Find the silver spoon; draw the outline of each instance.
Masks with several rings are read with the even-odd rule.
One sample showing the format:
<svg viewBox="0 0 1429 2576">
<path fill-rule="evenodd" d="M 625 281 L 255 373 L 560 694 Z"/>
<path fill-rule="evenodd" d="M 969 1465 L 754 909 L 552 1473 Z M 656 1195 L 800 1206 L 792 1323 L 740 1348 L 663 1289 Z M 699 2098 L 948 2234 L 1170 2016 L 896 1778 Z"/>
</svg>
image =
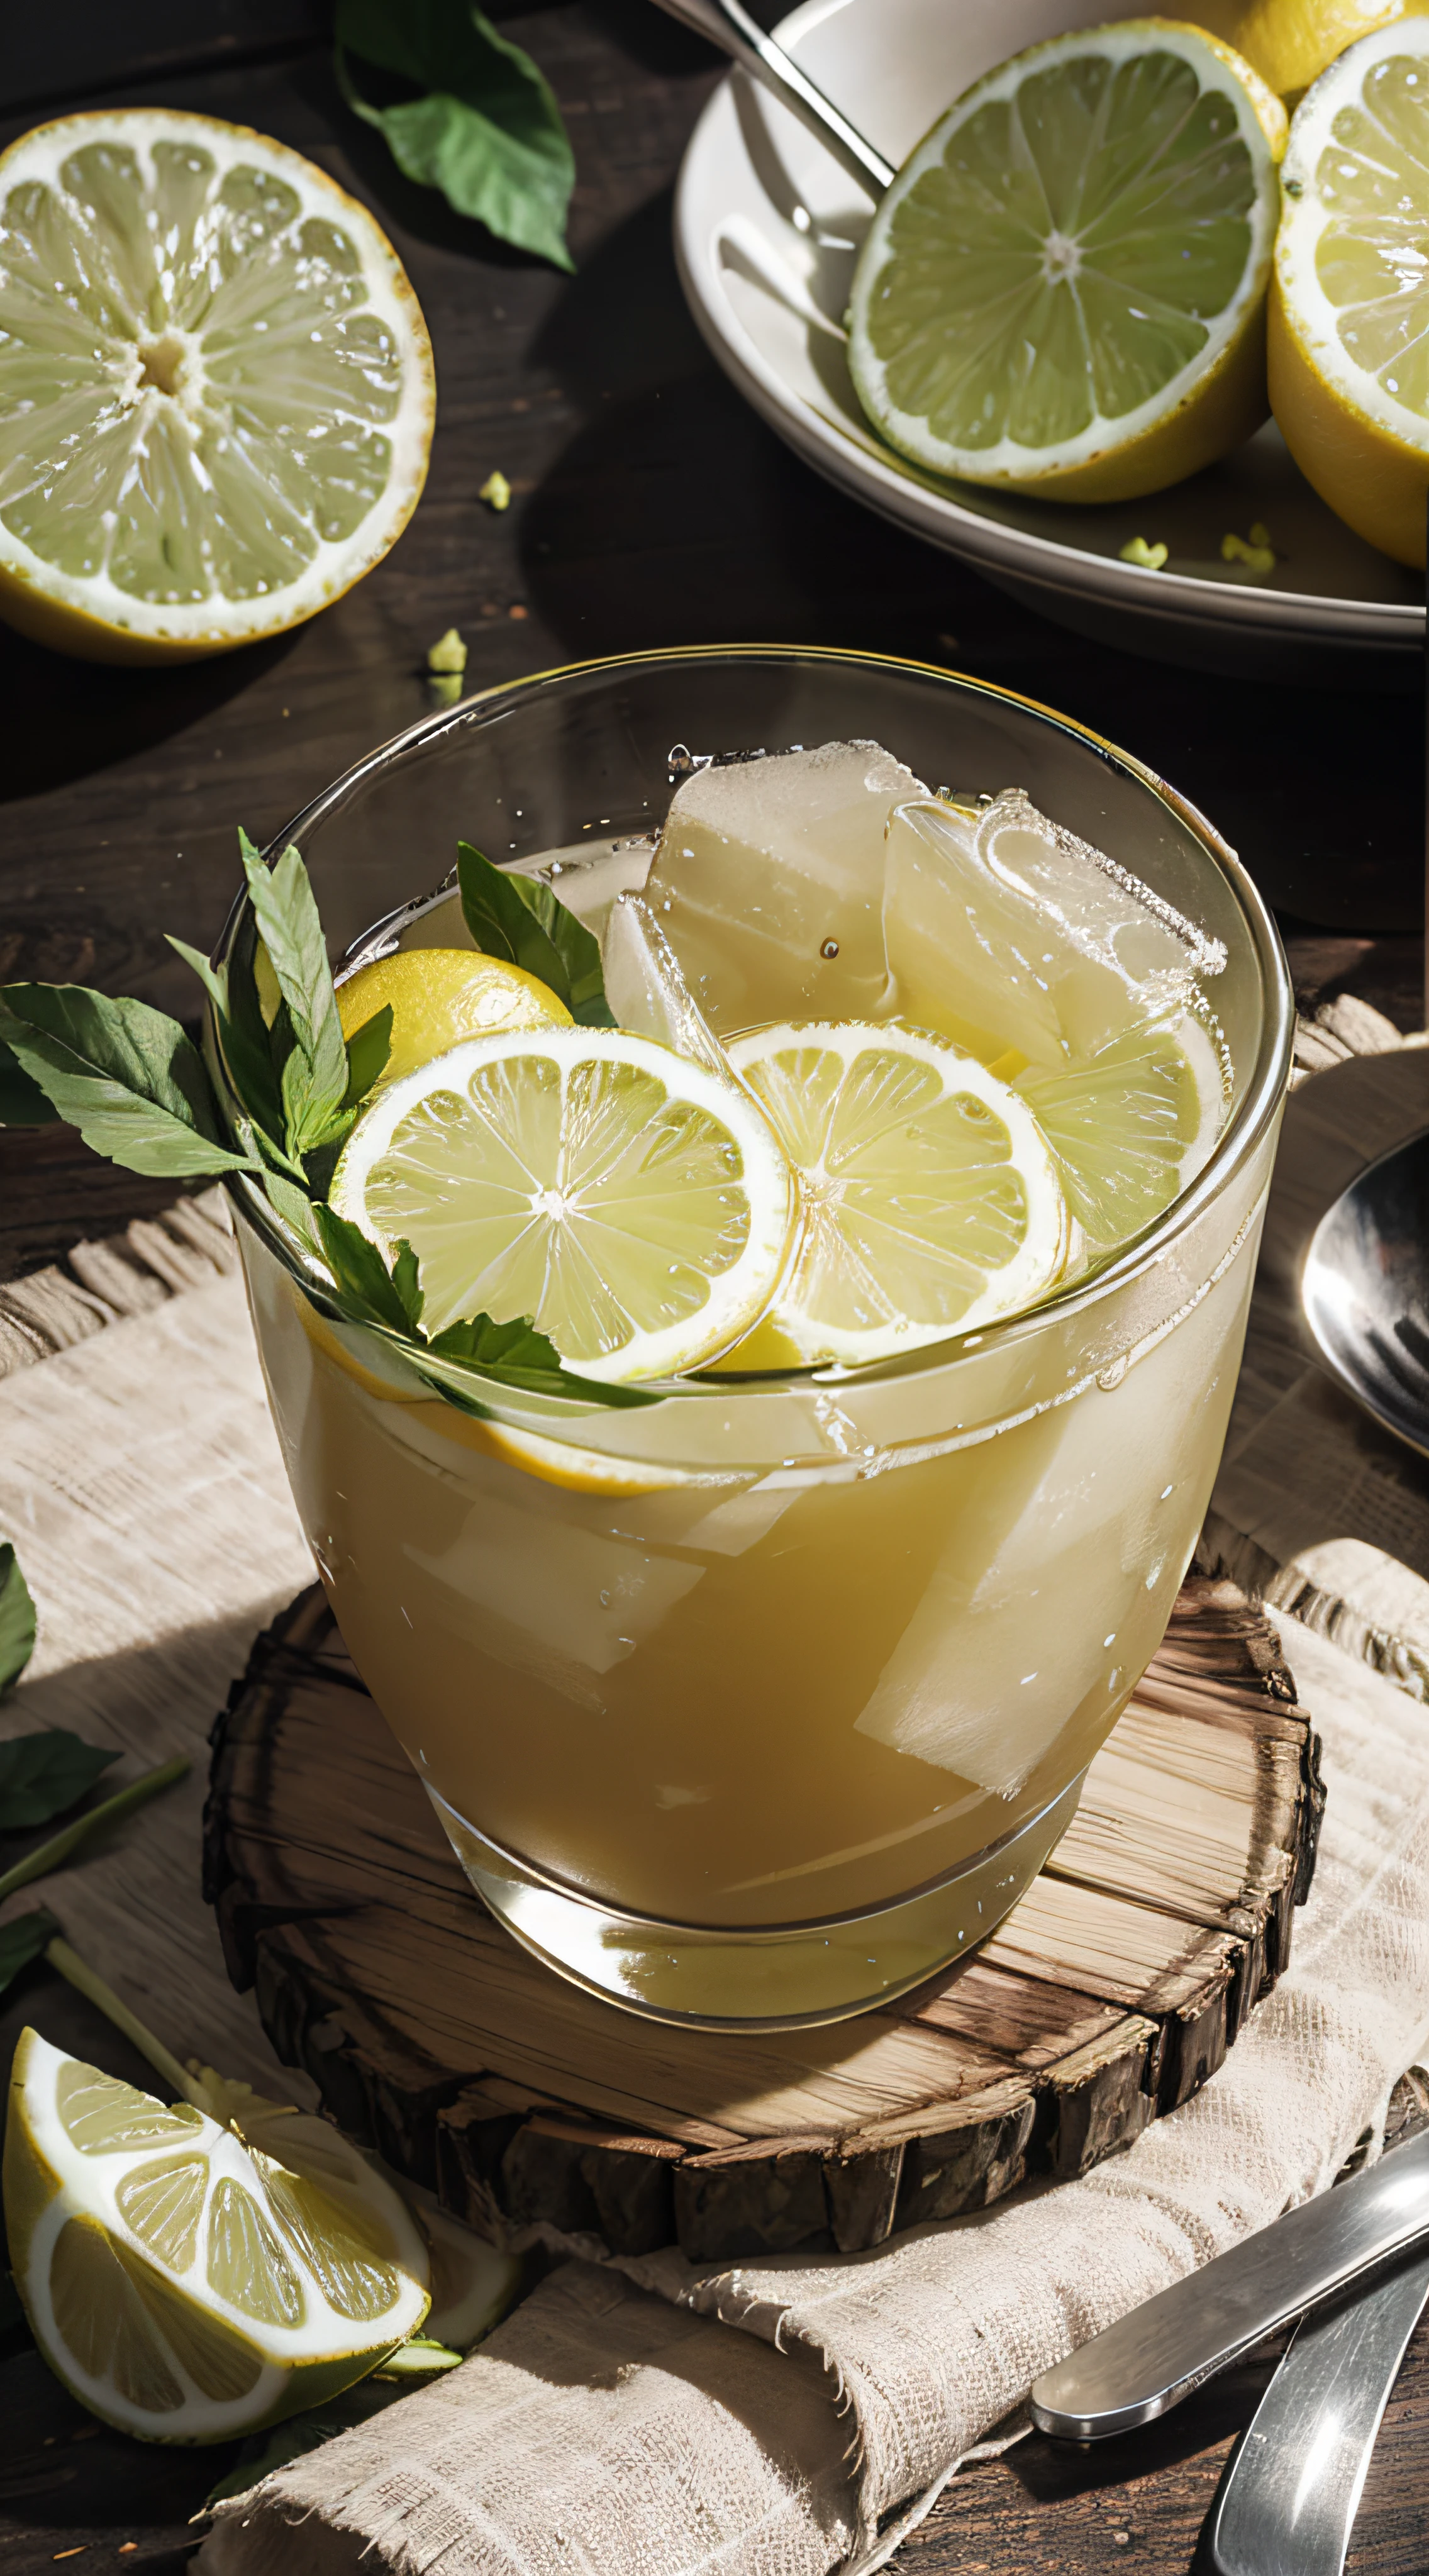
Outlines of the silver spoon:
<svg viewBox="0 0 1429 2576">
<path fill-rule="evenodd" d="M 775 39 L 765 33 L 738 0 L 656 0 L 658 5 L 728 54 L 797 116 L 876 203 L 893 181 L 895 170 L 807 76 Z"/>
<path fill-rule="evenodd" d="M 1313 1235 L 1302 1274 L 1302 1297 L 1307 1319 L 1326 1361 L 1348 1390 L 1389 1430 L 1421 1454 L 1429 1455 L 1429 1133 L 1429 1129 L 1374 1161 L 1333 1203 Z"/>
<path fill-rule="evenodd" d="M 1420 2251 L 1375 2286 L 1302 2321 L 1249 2427 L 1226 2465 L 1195 2563 L 1208 2576 L 1341 2576 L 1374 2444 L 1407 2347 L 1429 2296 L 1429 2257 Z"/>
</svg>

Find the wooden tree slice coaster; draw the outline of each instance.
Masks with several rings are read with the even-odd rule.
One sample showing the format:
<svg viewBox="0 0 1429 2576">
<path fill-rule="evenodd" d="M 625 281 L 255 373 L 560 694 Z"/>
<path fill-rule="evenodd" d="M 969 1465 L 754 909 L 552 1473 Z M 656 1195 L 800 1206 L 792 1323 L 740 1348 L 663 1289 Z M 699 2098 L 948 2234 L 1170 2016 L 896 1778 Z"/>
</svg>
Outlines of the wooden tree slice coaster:
<svg viewBox="0 0 1429 2576">
<path fill-rule="evenodd" d="M 810 2031 L 734 2036 L 667 2027 L 623 2013 L 559 1979 L 518 1947 L 469 1890 L 415 1774 L 359 1680 L 316 1585 L 262 1635 L 215 1728 L 204 1876 L 235 1985 L 254 1988 L 263 2023 L 282 2060 L 307 2069 L 336 2120 L 489 2234 L 541 2220 L 635 2254 L 675 2241 L 696 2261 L 794 2249 L 872 2247 L 896 2228 L 990 2204 L 1032 2171 L 1076 2177 L 1199 2088 L 1288 1960 L 1293 1909 L 1308 1891 L 1322 1801 L 1315 1739 L 1271 1629 L 1233 1584 L 1192 1577 L 1181 1591 L 1166 1640 L 1089 1774 L 1078 1817 L 1035 1884 L 979 1950 L 893 2006 Z"/>
</svg>

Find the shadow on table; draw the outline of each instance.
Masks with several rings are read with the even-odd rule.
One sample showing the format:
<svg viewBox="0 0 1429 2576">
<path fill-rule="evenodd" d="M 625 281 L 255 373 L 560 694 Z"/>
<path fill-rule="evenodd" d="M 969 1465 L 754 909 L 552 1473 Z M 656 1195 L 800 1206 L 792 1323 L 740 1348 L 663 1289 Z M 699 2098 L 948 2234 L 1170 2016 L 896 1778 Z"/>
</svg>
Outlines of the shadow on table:
<svg viewBox="0 0 1429 2576">
<path fill-rule="evenodd" d="M 198 725 L 282 662 L 302 629 L 204 660 L 174 666 L 124 667 L 80 661 L 51 651 L 0 625 L 0 699 L 6 707 L 6 757 L 0 768 L 0 801 L 8 802 L 44 793 L 130 758 Z"/>
</svg>

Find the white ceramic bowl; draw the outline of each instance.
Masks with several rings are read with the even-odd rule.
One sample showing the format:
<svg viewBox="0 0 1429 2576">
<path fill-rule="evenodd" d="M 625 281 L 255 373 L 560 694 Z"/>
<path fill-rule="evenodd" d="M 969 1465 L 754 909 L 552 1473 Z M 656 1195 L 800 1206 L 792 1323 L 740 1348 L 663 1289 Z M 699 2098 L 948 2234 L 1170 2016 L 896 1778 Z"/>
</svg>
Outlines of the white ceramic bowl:
<svg viewBox="0 0 1429 2576">
<path fill-rule="evenodd" d="M 1094 509 L 1034 500 L 927 475 L 886 447 L 863 416 L 847 371 L 842 325 L 855 255 L 872 207 L 817 140 L 767 93 L 736 71 L 711 97 L 687 149 L 677 194 L 675 235 L 682 280 L 698 324 L 722 367 L 765 419 L 816 469 L 876 510 L 975 564 L 987 577 L 1049 616 L 1106 640 L 1198 666 L 1331 683 L 1409 686 L 1424 642 L 1423 586 L 1416 574 L 1378 554 L 1332 515 L 1299 474 L 1272 423 L 1223 463 L 1162 494 Z M 931 122 L 973 79 L 1014 51 L 1092 19 L 1097 0 L 807 0 L 777 30 L 786 47 L 889 160 L 900 163 Z M 1269 576 L 1221 559 L 1221 538 L 1266 525 L 1279 560 Z M 1120 546 L 1137 534 L 1170 547 L 1167 567 L 1156 573 L 1119 561 Z M 1140 14 L 1127 0 L 1109 0 L 1107 19 Z"/>
</svg>

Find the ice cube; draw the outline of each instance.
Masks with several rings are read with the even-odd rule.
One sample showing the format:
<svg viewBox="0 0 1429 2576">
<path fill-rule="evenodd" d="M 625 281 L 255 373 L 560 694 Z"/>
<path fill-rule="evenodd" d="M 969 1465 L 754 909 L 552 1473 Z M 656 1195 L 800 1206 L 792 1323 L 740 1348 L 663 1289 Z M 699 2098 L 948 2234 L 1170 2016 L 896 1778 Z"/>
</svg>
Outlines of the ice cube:
<svg viewBox="0 0 1429 2576">
<path fill-rule="evenodd" d="M 1022 791 L 1012 789 L 978 813 L 931 799 L 901 806 L 890 822 L 885 875 L 884 931 L 893 1005 L 900 1014 L 949 1034 L 991 1064 L 1012 1053 L 1050 1069 L 1082 1060 L 1132 1028 L 1189 1002 L 1200 977 L 1221 971 L 1225 950 L 1072 832 L 1041 815 Z"/>
<path fill-rule="evenodd" d="M 772 1020 L 875 1017 L 887 990 L 882 913 L 885 826 L 892 807 L 927 792 L 909 769 L 875 743 L 838 742 L 745 762 L 715 764 L 686 781 L 671 803 L 645 896 L 668 937 L 700 1008 L 715 1031 L 729 1033 Z"/>
<path fill-rule="evenodd" d="M 724 1078 L 734 1080 L 731 1066 L 690 990 L 670 942 L 646 901 L 639 894 L 623 893 L 611 906 L 603 938 L 602 964 L 606 998 L 619 1026 L 661 1041 Z"/>
</svg>

